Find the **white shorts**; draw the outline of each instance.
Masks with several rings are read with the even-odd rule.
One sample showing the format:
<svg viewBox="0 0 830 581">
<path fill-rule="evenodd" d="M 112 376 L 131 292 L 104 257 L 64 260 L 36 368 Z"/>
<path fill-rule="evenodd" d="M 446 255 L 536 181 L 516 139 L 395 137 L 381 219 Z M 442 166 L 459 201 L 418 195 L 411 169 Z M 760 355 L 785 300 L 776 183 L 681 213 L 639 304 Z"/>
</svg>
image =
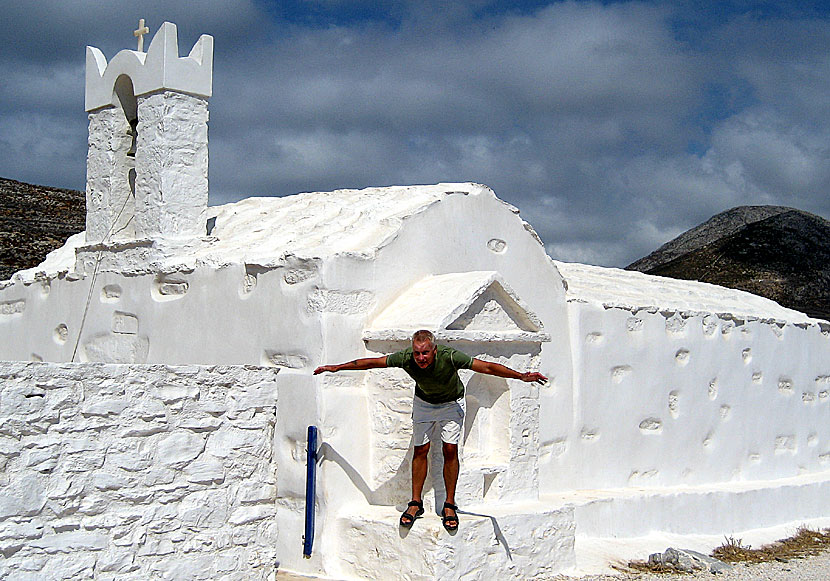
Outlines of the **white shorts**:
<svg viewBox="0 0 830 581">
<path fill-rule="evenodd" d="M 431 404 L 415 396 L 413 404 L 413 433 L 415 446 L 421 446 L 435 440 L 440 430 L 441 441 L 451 444 L 459 444 L 463 428 L 466 409 L 466 402 L 463 396 L 456 401 L 439 404 Z"/>
</svg>

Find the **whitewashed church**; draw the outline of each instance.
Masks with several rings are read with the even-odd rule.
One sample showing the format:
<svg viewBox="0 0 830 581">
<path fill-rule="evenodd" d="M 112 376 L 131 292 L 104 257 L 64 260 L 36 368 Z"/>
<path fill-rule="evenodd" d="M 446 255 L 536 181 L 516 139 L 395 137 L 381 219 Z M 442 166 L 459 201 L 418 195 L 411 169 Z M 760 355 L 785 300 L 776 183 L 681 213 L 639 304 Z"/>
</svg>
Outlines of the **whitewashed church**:
<svg viewBox="0 0 830 581">
<path fill-rule="evenodd" d="M 11 579 L 272 579 L 282 569 L 338 579 L 524 579 L 604 570 L 615 558 L 630 559 L 666 549 L 667 542 L 720 544 L 724 535 L 772 540 L 782 527 L 830 523 L 830 325 L 751 294 L 714 286 L 552 260 L 529 223 L 485 185 L 462 183 L 374 188 L 251 199 L 208 208 L 208 102 L 212 89 L 213 38 L 203 35 L 186 56 L 179 56 L 176 26 L 165 22 L 144 51 L 123 50 L 108 61 L 97 48 L 87 47 L 85 104 L 89 117 L 86 228 L 34 269 L 19 272 L 0 286 L 0 577 Z M 409 530 L 398 528 L 398 514 L 409 499 L 412 384 L 400 369 L 311 376 L 317 364 L 397 351 L 421 327 L 472 356 L 543 373 L 552 379 L 543 387 L 487 376 L 466 377 L 468 407 L 459 486 L 460 528 L 454 536 L 443 529 L 433 507 L 443 501 L 440 478 L 428 480 L 430 511 Z M 304 559 L 308 425 L 319 429 L 313 544 Z"/>
</svg>

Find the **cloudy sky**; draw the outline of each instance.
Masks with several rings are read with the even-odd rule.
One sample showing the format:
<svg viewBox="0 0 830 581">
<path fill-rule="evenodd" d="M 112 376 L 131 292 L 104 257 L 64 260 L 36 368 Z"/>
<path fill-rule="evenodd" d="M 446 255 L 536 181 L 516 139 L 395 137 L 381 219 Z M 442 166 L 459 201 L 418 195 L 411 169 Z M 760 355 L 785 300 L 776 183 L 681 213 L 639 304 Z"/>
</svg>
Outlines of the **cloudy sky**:
<svg viewBox="0 0 830 581">
<path fill-rule="evenodd" d="M 399 184 L 473 181 L 488 184 L 536 228 L 554 259 L 622 267 L 719 212 L 740 204 L 789 205 L 830 219 L 830 10 L 826 2 L 596 2 L 396 0 L 293 0 L 278 2 L 247 0 L 158 1 L 0 0 L 0 176 L 43 185 L 84 189 L 87 122 L 83 99 L 86 44 L 97 46 L 109 59 L 121 49 L 135 47 L 134 29 L 143 17 L 153 34 L 165 19 L 178 24 L 180 53 L 186 54 L 202 32 L 215 37 L 214 94 L 210 101 L 210 204 L 215 205 L 251 196 Z"/>
</svg>

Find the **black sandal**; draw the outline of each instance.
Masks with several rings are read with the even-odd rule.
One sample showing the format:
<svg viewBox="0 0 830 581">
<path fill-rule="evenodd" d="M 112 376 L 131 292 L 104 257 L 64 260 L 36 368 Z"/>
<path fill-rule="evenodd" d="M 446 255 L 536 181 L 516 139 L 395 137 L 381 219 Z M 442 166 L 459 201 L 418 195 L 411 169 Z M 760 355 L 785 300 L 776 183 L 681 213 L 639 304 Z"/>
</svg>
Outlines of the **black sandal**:
<svg viewBox="0 0 830 581">
<path fill-rule="evenodd" d="M 452 532 L 458 529 L 459 520 L 457 514 L 458 507 L 455 505 L 448 502 L 445 502 L 443 506 L 442 513 L 442 523 L 444 527 L 448 532 Z M 454 515 L 447 515 L 446 512 L 447 509 L 451 509 L 457 513 Z"/>
<path fill-rule="evenodd" d="M 405 510 L 401 515 L 400 520 L 400 526 L 407 528 L 411 527 L 417 518 L 420 518 L 424 514 L 423 501 L 417 501 L 413 500 L 408 503 L 408 507 L 407 509 L 414 506 L 418 508 L 414 516 Z"/>
</svg>

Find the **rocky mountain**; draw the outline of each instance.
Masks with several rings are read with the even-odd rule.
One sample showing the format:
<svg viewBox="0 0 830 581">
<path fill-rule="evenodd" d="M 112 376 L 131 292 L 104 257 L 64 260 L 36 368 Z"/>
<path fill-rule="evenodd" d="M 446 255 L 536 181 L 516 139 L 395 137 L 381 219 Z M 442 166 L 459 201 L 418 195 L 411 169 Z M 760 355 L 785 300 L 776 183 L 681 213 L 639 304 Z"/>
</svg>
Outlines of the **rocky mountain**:
<svg viewBox="0 0 830 581">
<path fill-rule="evenodd" d="M 18 270 L 33 267 L 40 263 L 50 251 L 63 245 L 67 238 L 85 228 L 85 193 L 80 191 L 27 184 L 9 179 L 0 178 L 0 280 L 7 280 Z"/>
<path fill-rule="evenodd" d="M 786 307 L 795 309 L 817 318 L 830 319 L 830 221 L 815 215 L 795 209 L 776 206 L 743 206 L 729 210 L 682 234 L 646 257 L 631 264 L 626 269 L 679 279 L 697 280 L 746 291 L 769 298 Z"/>
</svg>

